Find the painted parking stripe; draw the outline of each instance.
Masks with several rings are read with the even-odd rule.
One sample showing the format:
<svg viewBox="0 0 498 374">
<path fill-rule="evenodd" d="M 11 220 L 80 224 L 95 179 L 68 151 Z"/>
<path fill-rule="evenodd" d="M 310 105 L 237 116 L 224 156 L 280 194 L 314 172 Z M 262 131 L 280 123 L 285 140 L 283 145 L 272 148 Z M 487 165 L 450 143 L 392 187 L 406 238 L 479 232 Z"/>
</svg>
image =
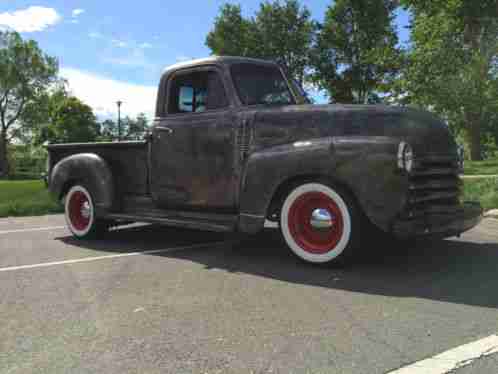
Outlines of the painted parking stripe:
<svg viewBox="0 0 498 374">
<path fill-rule="evenodd" d="M 460 368 L 471 364 L 477 359 L 493 354 L 498 353 L 498 335 L 492 335 L 488 337 L 468 344 L 466 344 L 447 351 L 430 358 L 418 362 L 390 372 L 387 374 L 445 374 Z"/>
<path fill-rule="evenodd" d="M 81 263 L 120 258 L 144 255 L 148 255 L 171 252 L 192 249 L 196 249 L 215 246 L 224 244 L 228 244 L 231 242 L 215 242 L 211 243 L 205 243 L 196 245 L 177 247 L 163 249 L 144 251 L 133 252 L 93 257 L 89 257 L 78 259 L 60 261 L 17 266 L 0 268 L 0 272 L 9 272 L 21 270 L 40 268 L 62 265 L 69 265 Z"/>
<path fill-rule="evenodd" d="M 6 230 L 0 231 L 0 235 L 4 234 L 19 233 L 26 232 L 45 231 L 56 230 L 63 229 L 66 227 L 64 226 L 53 226 L 51 227 L 46 227 L 30 228 L 24 229 Z"/>
</svg>

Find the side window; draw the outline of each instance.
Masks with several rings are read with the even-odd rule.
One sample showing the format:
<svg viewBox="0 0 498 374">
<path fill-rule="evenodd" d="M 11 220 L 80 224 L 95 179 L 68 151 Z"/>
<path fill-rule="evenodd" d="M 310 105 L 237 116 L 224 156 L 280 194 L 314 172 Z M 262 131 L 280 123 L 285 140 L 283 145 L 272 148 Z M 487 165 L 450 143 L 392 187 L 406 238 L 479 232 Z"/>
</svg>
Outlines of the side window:
<svg viewBox="0 0 498 374">
<path fill-rule="evenodd" d="M 221 79 L 219 75 L 216 71 L 203 71 L 187 74 L 182 74 L 174 77 L 170 85 L 170 90 L 168 109 L 168 114 L 189 113 L 200 113 L 209 110 L 219 109 L 228 106 L 225 90 Z"/>
<path fill-rule="evenodd" d="M 179 87 L 179 91 L 178 104 L 179 112 L 191 112 L 193 111 L 194 99 L 194 91 L 192 87 L 190 86 L 181 86 Z"/>
</svg>

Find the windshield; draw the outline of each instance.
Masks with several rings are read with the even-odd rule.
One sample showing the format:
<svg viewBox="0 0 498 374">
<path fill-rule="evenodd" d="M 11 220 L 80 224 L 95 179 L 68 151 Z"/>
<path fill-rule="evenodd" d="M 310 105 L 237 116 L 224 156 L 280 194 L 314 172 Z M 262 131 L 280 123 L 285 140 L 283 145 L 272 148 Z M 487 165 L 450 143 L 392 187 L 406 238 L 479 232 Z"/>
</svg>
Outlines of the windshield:
<svg viewBox="0 0 498 374">
<path fill-rule="evenodd" d="M 278 67 L 269 65 L 258 65 L 246 63 L 241 64 L 236 64 L 231 67 L 231 72 L 234 83 L 240 99 L 244 105 L 250 105 L 264 104 L 268 105 L 290 105 L 296 103 L 290 91 L 286 81 Z"/>
</svg>

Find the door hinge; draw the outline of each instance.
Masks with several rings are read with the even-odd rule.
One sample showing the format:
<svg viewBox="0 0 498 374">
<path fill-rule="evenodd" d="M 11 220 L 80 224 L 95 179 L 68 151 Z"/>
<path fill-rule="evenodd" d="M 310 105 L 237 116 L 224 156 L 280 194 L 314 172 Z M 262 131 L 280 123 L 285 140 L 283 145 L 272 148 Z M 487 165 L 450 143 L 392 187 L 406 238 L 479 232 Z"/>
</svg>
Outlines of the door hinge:
<svg viewBox="0 0 498 374">
<path fill-rule="evenodd" d="M 237 144 L 239 153 L 241 160 L 245 160 L 249 154 L 251 139 L 251 128 L 247 119 L 243 119 L 240 124 L 237 133 Z"/>
</svg>

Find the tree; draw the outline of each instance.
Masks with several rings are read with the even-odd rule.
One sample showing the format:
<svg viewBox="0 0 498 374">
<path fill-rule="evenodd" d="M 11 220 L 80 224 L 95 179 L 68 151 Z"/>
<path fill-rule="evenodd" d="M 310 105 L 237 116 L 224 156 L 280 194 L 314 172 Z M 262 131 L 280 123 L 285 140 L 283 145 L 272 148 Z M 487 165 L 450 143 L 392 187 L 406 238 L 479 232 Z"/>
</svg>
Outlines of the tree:
<svg viewBox="0 0 498 374">
<path fill-rule="evenodd" d="M 101 123 L 100 128 L 100 132 L 99 141 L 108 141 L 106 142 L 117 140 L 118 138 L 118 126 L 116 122 L 110 119 L 106 119 Z"/>
<path fill-rule="evenodd" d="M 225 4 L 221 9 L 220 14 L 216 19 L 213 30 L 209 33 L 206 39 L 206 44 L 215 55 L 230 55 L 259 58 L 273 60 L 282 65 L 292 77 L 302 84 L 304 80 L 309 62 L 310 53 L 316 30 L 316 23 L 312 20 L 310 12 L 305 6 L 301 6 L 297 0 L 287 0 L 283 1 L 266 1 L 262 3 L 254 18 L 247 19 L 242 16 L 240 5 Z"/>
<path fill-rule="evenodd" d="M 26 105 L 24 111 L 11 131 L 11 135 L 18 143 L 27 144 L 32 144 L 38 146 L 48 140 L 48 134 L 50 125 L 54 123 L 56 110 L 68 97 L 67 82 L 62 79 L 58 79 L 52 86 L 38 96 L 36 101 L 31 102 Z"/>
<path fill-rule="evenodd" d="M 403 0 L 403 4 L 413 13 L 412 30 L 412 48 L 409 54 L 409 63 L 404 74 L 403 86 L 409 96 L 411 102 L 433 110 L 447 119 L 453 131 L 457 133 L 462 131 L 470 147 L 472 160 L 480 160 L 482 156 L 481 142 L 485 131 L 490 131 L 487 121 L 498 111 L 498 89 L 498 0 L 482 0 L 478 2 L 471 0 Z"/>
<path fill-rule="evenodd" d="M 52 108 L 50 122 L 46 127 L 41 137 L 43 141 L 48 141 L 51 143 L 69 143 L 92 142 L 96 140 L 99 132 L 99 127 L 92 109 L 77 98 L 72 96 L 62 98 L 54 96 L 52 98 L 56 101 Z"/>
<path fill-rule="evenodd" d="M 149 127 L 148 124 L 148 119 L 144 113 L 139 113 L 136 119 L 127 116 L 121 120 L 122 136 L 122 140 L 139 140 L 143 139 Z M 100 127 L 100 133 L 99 140 L 104 141 L 114 141 L 118 139 L 118 126 L 116 122 L 110 119 L 105 119 L 107 120 L 103 121 Z"/>
<path fill-rule="evenodd" d="M 125 128 L 124 126 L 125 132 L 125 138 L 128 140 L 138 140 L 143 139 L 146 132 L 148 128 L 148 121 L 144 113 L 139 113 L 135 120 L 128 119 Z"/>
<path fill-rule="evenodd" d="M 45 54 L 41 51 L 36 42 L 32 40 L 24 41 L 18 33 L 0 31 L 0 170 L 0 176 L 8 175 L 9 169 L 7 154 L 8 145 L 12 139 L 11 129 L 25 112 L 27 107 L 34 104 L 57 78 L 58 66 L 56 59 Z"/>
<path fill-rule="evenodd" d="M 313 55 L 313 81 L 322 89 L 327 90 L 332 102 L 349 103 L 368 103 L 379 99 L 377 93 L 387 92 L 398 73 L 400 68 L 402 53 L 397 47 L 398 39 L 394 24 L 394 12 L 398 2 L 390 0 L 337 0 L 327 10 L 324 22 L 319 31 Z"/>
<path fill-rule="evenodd" d="M 283 3 L 277 1 L 269 2 L 265 2 L 260 5 L 260 9 L 255 18 L 255 29 L 257 40 L 261 42 L 258 48 L 263 57 L 275 60 L 286 69 L 289 74 L 293 77 L 302 85 L 304 82 L 306 70 L 309 65 L 310 52 L 311 52 L 317 26 L 316 22 L 311 19 L 311 12 L 304 6 L 302 8 L 297 0 L 287 0 Z"/>
<path fill-rule="evenodd" d="M 220 14 L 216 17 L 213 30 L 209 32 L 206 38 L 206 44 L 214 54 L 228 56 L 259 57 L 259 51 L 257 51 L 257 46 L 254 42 L 254 23 L 250 20 L 243 18 L 240 5 L 224 4 L 220 10 Z"/>
</svg>

